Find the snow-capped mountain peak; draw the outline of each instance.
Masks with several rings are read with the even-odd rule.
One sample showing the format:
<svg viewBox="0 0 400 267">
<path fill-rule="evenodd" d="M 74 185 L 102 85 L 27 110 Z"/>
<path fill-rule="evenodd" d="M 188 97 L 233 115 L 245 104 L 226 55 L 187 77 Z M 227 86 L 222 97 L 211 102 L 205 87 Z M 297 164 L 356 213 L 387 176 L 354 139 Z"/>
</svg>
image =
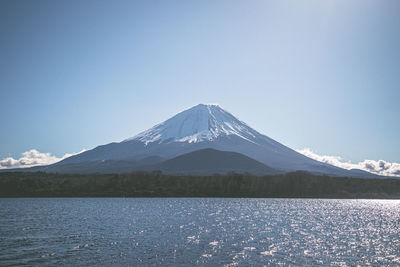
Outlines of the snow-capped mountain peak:
<svg viewBox="0 0 400 267">
<path fill-rule="evenodd" d="M 210 141 L 216 139 L 221 136 L 235 135 L 254 143 L 255 139 L 261 135 L 247 125 L 236 118 L 231 114 L 223 109 L 219 105 L 211 104 L 200 104 L 177 114 L 171 118 L 125 141 L 129 141 L 133 140 L 140 141 L 146 144 L 154 142 L 160 143 L 181 142 L 195 143 L 205 141 Z"/>
<path fill-rule="evenodd" d="M 54 165 L 57 172 L 70 168 L 76 168 L 68 166 L 80 166 L 86 171 L 99 171 L 97 162 L 102 162 L 103 171 L 115 171 L 115 165 L 128 170 L 138 170 L 142 167 L 168 160 L 181 155 L 204 149 L 212 149 L 239 153 L 264 164 L 274 169 L 286 172 L 291 171 L 303 170 L 314 173 L 344 176 L 365 176 L 365 173 L 358 173 L 346 170 L 321 162 L 311 159 L 256 131 L 217 105 L 208 105 L 200 104 L 179 113 L 167 120 L 135 136 L 118 143 L 114 142 L 106 145 L 99 146 L 93 149 L 68 158 Z"/>
</svg>

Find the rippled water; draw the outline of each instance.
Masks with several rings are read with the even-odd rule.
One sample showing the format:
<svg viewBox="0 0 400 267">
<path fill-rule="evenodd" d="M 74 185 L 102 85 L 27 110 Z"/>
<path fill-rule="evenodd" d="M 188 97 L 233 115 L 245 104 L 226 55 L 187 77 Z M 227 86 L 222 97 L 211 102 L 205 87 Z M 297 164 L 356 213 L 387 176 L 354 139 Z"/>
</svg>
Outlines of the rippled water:
<svg viewBox="0 0 400 267">
<path fill-rule="evenodd" d="M 400 201 L 392 200 L 330 200 L 308 199 L 228 199 L 174 198 L 76 198 L 0 199 L 0 266 L 25 264 L 34 265 L 159 265 L 270 265 L 375 265 L 396 266 L 400 265 Z"/>
</svg>

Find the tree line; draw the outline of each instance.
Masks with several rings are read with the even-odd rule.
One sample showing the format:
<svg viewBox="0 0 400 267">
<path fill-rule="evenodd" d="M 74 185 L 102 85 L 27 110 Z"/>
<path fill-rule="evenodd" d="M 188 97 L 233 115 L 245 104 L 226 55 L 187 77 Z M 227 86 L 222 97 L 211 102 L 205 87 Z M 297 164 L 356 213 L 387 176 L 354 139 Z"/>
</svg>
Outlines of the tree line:
<svg viewBox="0 0 400 267">
<path fill-rule="evenodd" d="M 137 172 L 126 174 L 63 174 L 39 172 L 8 172 L 0 173 L 0 197 L 229 197 L 284 198 L 400 198 L 400 179 L 369 179 L 321 176 L 299 171 L 280 175 L 254 176 L 247 174 L 228 173 L 224 175 L 199 176 L 181 175 L 168 175 L 158 171 L 152 172 Z"/>
</svg>

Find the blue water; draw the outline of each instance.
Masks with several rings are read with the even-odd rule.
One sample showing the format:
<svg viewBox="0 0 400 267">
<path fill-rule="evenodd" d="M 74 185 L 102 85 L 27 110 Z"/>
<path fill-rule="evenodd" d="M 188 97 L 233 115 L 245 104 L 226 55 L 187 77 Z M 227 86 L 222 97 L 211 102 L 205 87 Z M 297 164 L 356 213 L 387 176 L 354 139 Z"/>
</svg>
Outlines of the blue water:
<svg viewBox="0 0 400 267">
<path fill-rule="evenodd" d="M 0 266 L 17 265 L 118 265 L 127 266 L 150 265 L 223 265 L 228 266 L 243 265 L 362 265 L 400 266 L 400 200 L 330 200 L 308 199 L 267 199 L 135 198 L 37 198 L 35 199 L 0 199 Z"/>
</svg>

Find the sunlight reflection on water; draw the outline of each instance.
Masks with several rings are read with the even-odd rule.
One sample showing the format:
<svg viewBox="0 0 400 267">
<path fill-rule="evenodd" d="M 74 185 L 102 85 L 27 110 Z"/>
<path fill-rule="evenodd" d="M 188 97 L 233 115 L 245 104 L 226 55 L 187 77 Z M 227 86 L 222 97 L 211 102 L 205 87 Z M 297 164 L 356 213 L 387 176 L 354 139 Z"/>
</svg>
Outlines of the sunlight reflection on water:
<svg viewBox="0 0 400 267">
<path fill-rule="evenodd" d="M 0 199 L 0 265 L 23 264 L 40 265 L 44 264 L 89 265 L 138 265 L 142 264 L 189 265 L 257 265 L 266 264 L 277 265 L 281 264 L 308 265 L 373 265 L 398 266 L 400 262 L 400 200 L 332 200 L 310 199 L 258 199 L 178 198 L 81 198 L 57 199 Z"/>
</svg>

